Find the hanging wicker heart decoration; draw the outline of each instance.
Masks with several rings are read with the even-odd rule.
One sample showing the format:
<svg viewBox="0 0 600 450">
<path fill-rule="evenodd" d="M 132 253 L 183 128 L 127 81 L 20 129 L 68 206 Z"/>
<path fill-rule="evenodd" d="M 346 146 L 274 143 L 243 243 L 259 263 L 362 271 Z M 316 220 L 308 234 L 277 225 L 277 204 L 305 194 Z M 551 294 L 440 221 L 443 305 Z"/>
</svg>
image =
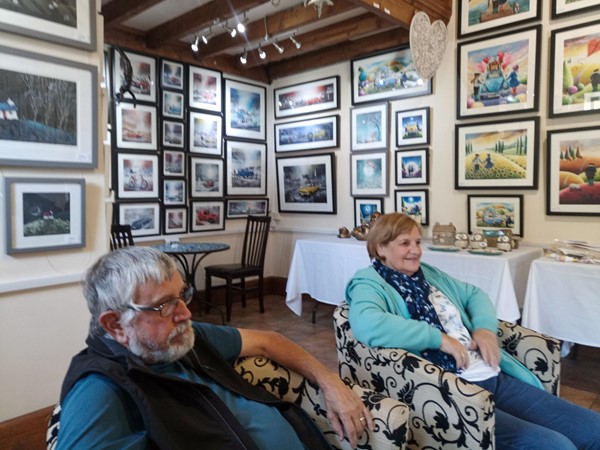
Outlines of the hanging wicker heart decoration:
<svg viewBox="0 0 600 450">
<path fill-rule="evenodd" d="M 426 79 L 432 78 L 440 64 L 445 51 L 447 40 L 447 30 L 445 25 L 441 20 L 437 20 L 431 25 L 428 15 L 423 12 L 417 12 L 412 19 L 410 27 L 410 46 L 416 69 L 421 78 Z"/>
</svg>

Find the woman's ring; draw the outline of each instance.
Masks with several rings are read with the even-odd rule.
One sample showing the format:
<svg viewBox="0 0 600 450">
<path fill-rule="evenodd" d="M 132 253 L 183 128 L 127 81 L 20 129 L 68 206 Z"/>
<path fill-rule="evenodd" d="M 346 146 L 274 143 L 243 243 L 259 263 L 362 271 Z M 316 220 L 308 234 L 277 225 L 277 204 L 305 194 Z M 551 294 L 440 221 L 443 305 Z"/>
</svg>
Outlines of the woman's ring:
<svg viewBox="0 0 600 450">
<path fill-rule="evenodd" d="M 360 417 L 359 420 L 361 422 L 365 421 L 365 417 Z"/>
</svg>

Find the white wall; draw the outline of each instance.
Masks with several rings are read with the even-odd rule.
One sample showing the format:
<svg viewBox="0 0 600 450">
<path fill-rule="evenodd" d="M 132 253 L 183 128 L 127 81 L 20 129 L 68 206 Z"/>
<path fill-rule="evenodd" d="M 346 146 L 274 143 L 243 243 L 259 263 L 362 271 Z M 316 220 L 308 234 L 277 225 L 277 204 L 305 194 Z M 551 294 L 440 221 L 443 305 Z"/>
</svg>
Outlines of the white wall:
<svg viewBox="0 0 600 450">
<path fill-rule="evenodd" d="M 99 169 L 90 171 L 0 167 L 0 183 L 7 176 L 31 176 L 85 178 L 87 185 L 87 244 L 86 249 L 13 256 L 0 252 L 0 388 L 0 421 L 50 405 L 58 399 L 62 379 L 71 357 L 83 347 L 89 317 L 78 281 L 83 271 L 108 249 L 107 228 L 108 217 L 105 199 L 109 197 L 107 171 L 110 152 L 100 146 Z M 274 219 L 274 229 L 270 237 L 266 271 L 267 276 L 286 276 L 295 240 L 316 233 L 336 234 L 340 226 L 351 228 L 354 221 L 354 202 L 350 194 L 350 63 L 343 63 L 279 80 L 267 89 L 267 116 L 273 117 L 272 89 L 336 75 L 341 77 L 341 109 L 319 115 L 341 114 L 340 149 L 331 150 L 336 154 L 337 215 L 277 213 L 275 156 L 271 150 L 268 163 L 268 194 Z M 430 224 L 451 222 L 459 229 L 467 228 L 466 194 L 486 191 L 454 191 L 454 137 L 456 90 L 455 34 L 454 16 L 448 29 L 449 42 L 442 64 L 435 78 L 432 95 L 391 102 L 391 119 L 396 111 L 431 106 L 432 141 L 431 145 Z M 555 238 L 600 242 L 600 229 L 598 217 L 545 216 L 545 131 L 551 128 L 598 125 L 598 115 L 565 119 L 547 120 L 548 47 L 551 28 L 581 22 L 581 17 L 558 21 L 549 26 L 549 4 L 544 1 L 540 98 L 541 140 L 539 189 L 535 191 L 490 191 L 486 193 L 525 194 L 525 241 L 547 246 Z M 0 44 L 82 62 L 101 67 L 101 53 L 76 50 L 0 32 Z M 227 221 L 227 231 L 191 236 L 191 240 L 218 240 L 231 244 L 232 251 L 212 255 L 205 261 L 212 263 L 233 261 L 241 256 L 241 239 L 238 232 L 244 227 L 244 221 Z M 390 193 L 385 199 L 384 207 L 387 212 L 394 210 L 393 150 L 390 146 L 388 164 L 390 171 Z M 100 95 L 99 136 L 103 136 L 106 99 Z M 268 119 L 268 148 L 273 149 L 273 120 Z M 98 49 L 103 47 L 101 16 L 98 16 Z M 0 240 L 5 238 L 4 221 L 0 221 Z M 585 22 L 600 18 L 600 14 L 585 16 Z M 395 136 L 394 124 L 392 119 L 390 137 Z M 200 289 L 204 285 L 201 273 L 198 282 Z M 430 236 L 431 225 L 424 232 Z"/>
</svg>

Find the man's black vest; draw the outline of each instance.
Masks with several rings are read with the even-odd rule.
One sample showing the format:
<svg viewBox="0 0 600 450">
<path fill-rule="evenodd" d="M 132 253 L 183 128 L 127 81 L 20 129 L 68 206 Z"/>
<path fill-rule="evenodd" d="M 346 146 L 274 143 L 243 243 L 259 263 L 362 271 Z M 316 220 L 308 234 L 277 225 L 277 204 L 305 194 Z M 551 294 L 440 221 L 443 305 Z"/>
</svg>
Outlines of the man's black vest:
<svg viewBox="0 0 600 450">
<path fill-rule="evenodd" d="M 87 340 L 88 347 L 73 358 L 62 387 L 61 400 L 62 402 L 77 380 L 92 372 L 105 375 L 131 396 L 141 414 L 149 443 L 158 449 L 187 449 L 196 447 L 206 449 L 259 449 L 233 414 L 221 400 L 209 387 L 170 376 L 154 373 L 138 358 L 128 352 L 126 348 L 111 339 L 89 336 Z M 246 382 L 220 354 L 196 334 L 194 348 L 180 360 L 186 367 L 212 379 L 224 387 L 248 399 L 276 407 L 294 429 L 307 449 L 332 449 L 311 418 L 297 405 L 280 400 L 265 390 Z"/>
</svg>

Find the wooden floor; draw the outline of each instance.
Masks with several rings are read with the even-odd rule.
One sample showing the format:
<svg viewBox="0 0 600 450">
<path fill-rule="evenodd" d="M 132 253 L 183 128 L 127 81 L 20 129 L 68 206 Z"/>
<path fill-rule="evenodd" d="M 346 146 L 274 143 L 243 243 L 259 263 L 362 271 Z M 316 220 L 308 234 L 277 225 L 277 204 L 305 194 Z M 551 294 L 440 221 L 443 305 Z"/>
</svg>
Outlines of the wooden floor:
<svg viewBox="0 0 600 450">
<path fill-rule="evenodd" d="M 337 372 L 337 364 L 332 317 L 334 306 L 319 303 L 316 313 L 316 324 L 310 323 L 313 303 L 309 301 L 304 302 L 302 316 L 297 316 L 286 306 L 284 297 L 277 295 L 267 295 L 265 299 L 265 313 L 260 315 L 257 299 L 249 299 L 245 309 L 238 303 L 233 305 L 231 325 L 236 327 L 272 330 L 280 332 L 309 351 L 331 369 Z M 571 356 L 561 359 L 561 397 L 586 407 L 600 412 L 600 348 L 578 346 L 575 357 Z M 213 323 L 221 323 L 221 317 L 214 309 L 208 314 L 197 315 L 196 307 L 193 318 Z"/>
</svg>

